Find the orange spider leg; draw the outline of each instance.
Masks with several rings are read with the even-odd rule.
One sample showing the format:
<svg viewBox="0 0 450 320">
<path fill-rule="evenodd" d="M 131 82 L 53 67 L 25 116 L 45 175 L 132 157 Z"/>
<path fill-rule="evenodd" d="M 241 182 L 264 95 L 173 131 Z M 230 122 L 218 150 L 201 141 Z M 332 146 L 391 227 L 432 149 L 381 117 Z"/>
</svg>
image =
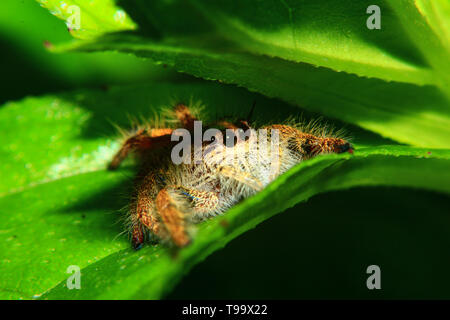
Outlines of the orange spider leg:
<svg viewBox="0 0 450 320">
<path fill-rule="evenodd" d="M 136 194 L 135 198 L 131 206 L 131 219 L 132 225 L 131 232 L 132 244 L 135 249 L 140 249 L 145 239 L 145 228 L 158 237 L 163 239 L 168 237 L 167 231 L 165 229 L 162 225 L 159 217 L 156 211 L 154 200 L 157 193 L 157 185 L 155 175 L 153 172 L 148 174 L 137 183 Z"/>
<path fill-rule="evenodd" d="M 174 129 L 166 128 L 162 128 L 158 129 L 149 129 L 151 130 L 141 129 L 135 134 L 126 140 L 119 151 L 115 155 L 108 167 L 109 170 L 113 170 L 117 169 L 122 161 L 128 156 L 129 152 L 135 150 L 142 151 L 165 146 L 171 143 L 171 135 Z M 194 122 L 196 119 L 191 113 L 188 107 L 183 104 L 179 104 L 175 106 L 175 115 L 184 128 L 193 129 Z"/>
<path fill-rule="evenodd" d="M 178 208 L 175 201 L 167 188 L 163 188 L 158 194 L 156 198 L 156 208 L 167 230 L 170 234 L 170 236 L 175 244 L 180 247 L 186 246 L 191 241 L 186 231 L 185 216 L 183 212 Z"/>
<path fill-rule="evenodd" d="M 160 147 L 167 145 L 171 143 L 171 134 L 173 130 L 165 128 L 167 129 L 155 129 L 147 130 L 143 129 L 139 130 L 136 134 L 126 140 L 123 144 L 121 148 L 115 155 L 108 167 L 109 170 L 113 170 L 117 169 L 121 162 L 128 156 L 129 152 L 135 150 L 142 151 Z"/>
<path fill-rule="evenodd" d="M 203 216 L 203 213 L 207 213 L 214 212 L 218 206 L 219 202 L 217 195 L 215 193 L 211 192 L 198 191 L 180 186 L 171 186 L 161 189 L 156 198 L 156 208 L 166 229 L 169 233 L 171 238 L 175 245 L 182 247 L 190 243 L 190 239 L 186 229 L 186 223 L 188 219 L 192 219 L 195 212 Z"/>
<path fill-rule="evenodd" d="M 183 127 L 191 131 L 194 127 L 194 123 L 197 119 L 193 116 L 189 109 L 186 105 L 180 103 L 175 106 L 175 115 L 179 121 L 180 121 Z"/>
</svg>

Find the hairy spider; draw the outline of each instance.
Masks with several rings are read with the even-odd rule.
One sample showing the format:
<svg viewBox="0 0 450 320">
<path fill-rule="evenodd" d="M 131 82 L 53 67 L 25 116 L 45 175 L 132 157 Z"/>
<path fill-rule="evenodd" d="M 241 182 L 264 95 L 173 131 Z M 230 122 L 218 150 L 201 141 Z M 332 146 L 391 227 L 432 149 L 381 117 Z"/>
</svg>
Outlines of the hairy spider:
<svg viewBox="0 0 450 320">
<path fill-rule="evenodd" d="M 208 135 L 209 139 L 201 139 L 198 150 L 192 141 L 188 143 L 188 148 L 183 150 L 181 161 L 174 161 L 174 149 L 181 136 L 176 128 L 183 128 L 185 133 L 195 133 L 198 110 L 188 108 L 185 104 L 178 104 L 169 112 L 171 120 L 166 121 L 163 125 L 146 124 L 133 133 L 128 133 L 122 146 L 109 165 L 110 170 L 115 170 L 131 151 L 138 157 L 139 170 L 135 179 L 135 186 L 129 209 L 129 231 L 133 247 L 138 250 L 151 234 L 160 240 L 181 247 L 186 246 L 191 240 L 192 225 L 208 218 L 222 213 L 241 200 L 254 194 L 263 188 L 278 176 L 296 164 L 320 154 L 331 153 L 353 152 L 353 146 L 345 140 L 328 134 L 325 130 L 293 123 L 268 125 L 258 128 L 258 132 L 244 120 L 238 121 L 221 120 L 210 124 L 204 128 L 220 127 Z M 229 138 L 230 129 L 240 133 L 233 136 L 231 147 L 220 142 L 224 133 Z M 202 155 L 199 162 L 196 153 Z M 245 135 L 240 134 L 246 129 Z"/>
</svg>

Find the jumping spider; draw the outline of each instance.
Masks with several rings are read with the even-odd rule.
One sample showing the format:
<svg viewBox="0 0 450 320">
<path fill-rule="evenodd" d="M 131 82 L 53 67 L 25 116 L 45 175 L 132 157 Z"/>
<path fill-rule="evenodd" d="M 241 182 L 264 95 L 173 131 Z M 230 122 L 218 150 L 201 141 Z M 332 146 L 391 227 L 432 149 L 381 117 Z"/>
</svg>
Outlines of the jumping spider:
<svg viewBox="0 0 450 320">
<path fill-rule="evenodd" d="M 329 136 L 325 132 L 292 124 L 275 124 L 264 126 L 258 129 L 265 129 L 268 134 L 265 139 L 267 143 L 276 131 L 280 143 L 268 147 L 269 152 L 267 157 L 257 157 L 255 152 L 250 152 L 250 137 L 255 135 L 247 121 L 218 121 L 209 124 L 207 128 L 220 127 L 222 132 L 228 133 L 230 129 L 251 130 L 252 134 L 243 138 L 237 138 L 233 147 L 235 158 L 230 162 L 224 154 L 229 148 L 218 148 L 215 143 L 221 134 L 214 134 L 209 141 L 202 141 L 200 148 L 204 157 L 200 163 L 189 161 L 177 165 L 172 161 L 171 152 L 176 143 L 170 139 L 176 128 L 183 128 L 188 132 L 193 132 L 197 113 L 183 104 L 177 104 L 171 112 L 172 122 L 171 126 L 157 127 L 149 124 L 126 136 L 124 143 L 109 165 L 110 170 L 115 170 L 131 151 L 138 156 L 139 170 L 134 182 L 135 186 L 129 209 L 129 230 L 133 248 L 140 249 L 148 235 L 154 235 L 161 241 L 181 247 L 186 246 L 191 240 L 190 229 L 193 224 L 222 213 L 241 200 L 254 194 L 263 188 L 278 176 L 299 162 L 324 153 L 334 153 L 353 152 L 353 146 L 344 139 Z M 279 160 L 278 166 L 274 172 L 270 157 L 276 152 Z M 191 160 L 194 153 L 183 156 Z"/>
</svg>

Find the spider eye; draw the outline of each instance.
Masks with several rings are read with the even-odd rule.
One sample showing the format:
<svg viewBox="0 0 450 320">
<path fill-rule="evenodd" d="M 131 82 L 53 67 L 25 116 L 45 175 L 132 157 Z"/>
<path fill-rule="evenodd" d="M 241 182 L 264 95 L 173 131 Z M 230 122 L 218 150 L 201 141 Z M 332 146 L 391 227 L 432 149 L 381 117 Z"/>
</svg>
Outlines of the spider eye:
<svg viewBox="0 0 450 320">
<path fill-rule="evenodd" d="M 302 148 L 305 154 L 310 154 L 312 150 L 312 143 L 311 139 L 307 139 L 303 142 L 302 147 Z"/>
<path fill-rule="evenodd" d="M 350 143 L 346 142 L 348 143 L 342 144 L 344 145 L 339 145 L 337 148 L 337 153 L 342 153 L 346 152 L 353 153 L 354 148 L 353 147 Z"/>
</svg>

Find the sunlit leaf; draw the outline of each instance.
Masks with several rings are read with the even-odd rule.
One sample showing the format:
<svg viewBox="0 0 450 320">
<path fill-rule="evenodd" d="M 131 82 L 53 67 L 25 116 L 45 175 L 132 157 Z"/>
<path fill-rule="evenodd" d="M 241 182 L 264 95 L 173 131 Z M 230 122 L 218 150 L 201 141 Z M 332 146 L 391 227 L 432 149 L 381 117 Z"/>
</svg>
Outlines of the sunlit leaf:
<svg viewBox="0 0 450 320">
<path fill-rule="evenodd" d="M 114 0 L 92 0 L 88 1 L 78 0 L 37 0 L 43 7 L 48 9 L 51 13 L 60 19 L 65 21 L 72 35 L 77 38 L 82 39 L 87 39 L 95 37 L 105 33 L 126 30 L 131 30 L 137 27 L 129 17 L 126 12 L 116 5 Z"/>
</svg>

